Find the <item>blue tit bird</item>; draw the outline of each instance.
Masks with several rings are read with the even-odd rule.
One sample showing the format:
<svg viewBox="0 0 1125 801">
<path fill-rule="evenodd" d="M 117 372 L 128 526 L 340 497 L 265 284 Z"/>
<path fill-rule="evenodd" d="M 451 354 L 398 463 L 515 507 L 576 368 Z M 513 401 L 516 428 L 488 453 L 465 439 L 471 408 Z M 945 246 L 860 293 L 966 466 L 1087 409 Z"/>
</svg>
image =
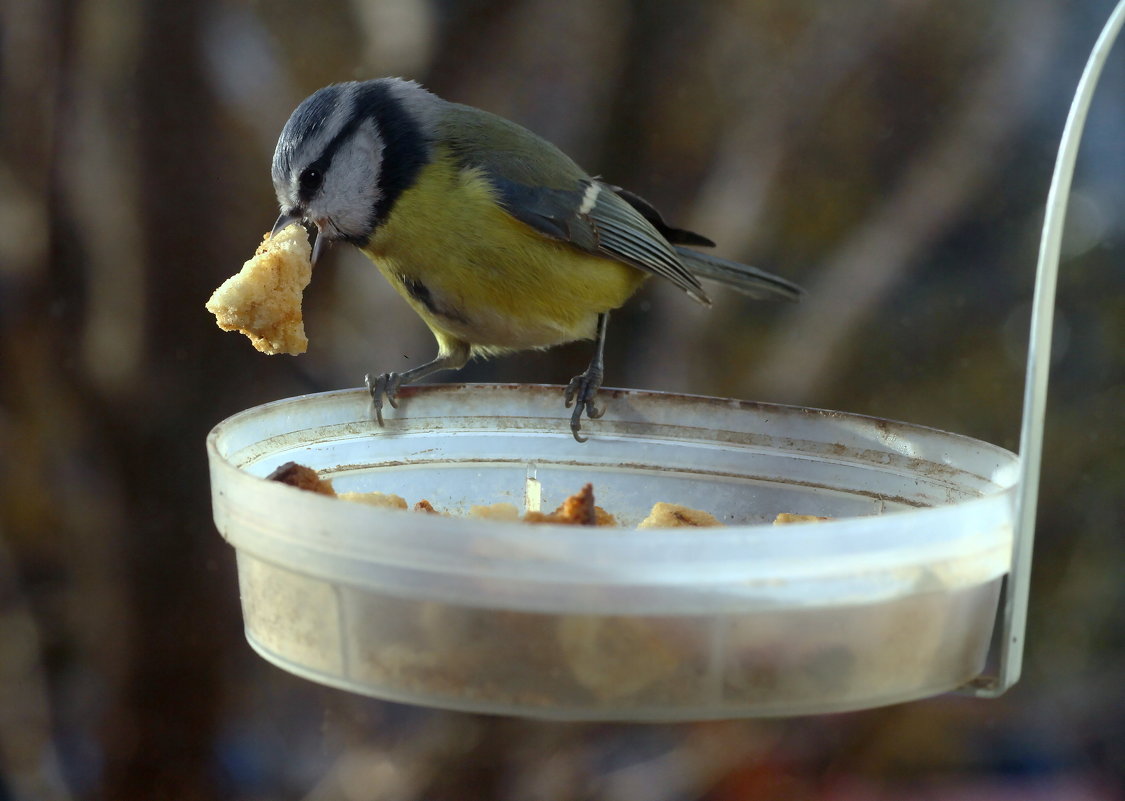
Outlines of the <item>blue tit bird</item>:
<svg viewBox="0 0 1125 801">
<path fill-rule="evenodd" d="M 706 237 L 670 226 L 649 203 L 631 192 L 591 176 L 555 146 L 521 126 L 483 110 L 443 100 L 413 81 L 386 78 L 325 86 L 300 103 L 283 128 L 272 161 L 272 177 L 281 210 L 274 232 L 297 220 L 312 226 L 314 263 L 328 242 L 342 241 L 358 247 L 429 327 L 439 344 L 435 359 L 410 369 L 365 378 L 380 425 L 384 400 L 395 407 L 398 388 L 443 370 L 460 369 L 472 357 L 487 357 L 527 349 L 541 349 L 577 340 L 595 339 L 594 355 L 586 371 L 572 379 L 563 394 L 567 408 L 572 406 L 571 431 L 580 442 L 582 414 L 595 419 L 605 411 L 594 403 L 604 375 L 604 349 L 609 313 L 623 305 L 651 275 L 670 281 L 698 303 L 711 305 L 699 278 L 711 279 L 753 296 L 796 300 L 802 291 L 793 283 L 764 271 L 687 248 L 714 246 Z"/>
</svg>

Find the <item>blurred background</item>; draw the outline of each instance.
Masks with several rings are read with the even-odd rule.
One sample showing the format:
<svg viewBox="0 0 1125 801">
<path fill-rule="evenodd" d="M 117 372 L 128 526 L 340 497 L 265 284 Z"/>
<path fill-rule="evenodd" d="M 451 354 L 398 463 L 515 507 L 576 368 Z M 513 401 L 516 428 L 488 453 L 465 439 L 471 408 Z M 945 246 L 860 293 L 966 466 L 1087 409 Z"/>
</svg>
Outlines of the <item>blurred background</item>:
<svg viewBox="0 0 1125 801">
<path fill-rule="evenodd" d="M 511 117 L 560 145 L 589 170 L 650 198 L 670 220 L 716 239 L 720 254 L 754 263 L 804 284 L 809 295 L 799 306 L 771 305 L 720 292 L 710 312 L 653 281 L 611 325 L 606 384 L 834 408 L 920 423 L 1016 448 L 1035 257 L 1050 176 L 1070 97 L 1112 0 L 654 0 L 359 0 L 313 4 L 288 0 L 0 0 L 0 615 L 0 799 L 294 799 L 337 800 L 551 799 L 927 801 L 1105 801 L 1125 798 L 1125 582 L 1125 347 L 1125 41 L 1111 55 L 1087 125 L 1067 218 L 1024 680 L 996 702 L 950 696 L 890 708 L 816 718 L 659 726 L 557 724 L 439 712 L 354 697 L 283 673 L 254 655 L 243 640 L 233 554 L 212 525 L 203 438 L 214 423 L 245 407 L 304 392 L 360 385 L 363 375 L 427 361 L 435 348 L 427 330 L 356 251 L 337 246 L 318 267 L 306 299 L 307 355 L 263 357 L 240 336 L 219 332 L 203 302 L 249 256 L 278 213 L 268 170 L 277 132 L 300 99 L 328 82 L 395 74 L 419 79 L 439 94 Z M 589 344 L 470 365 L 456 380 L 565 382 L 589 360 Z"/>
</svg>

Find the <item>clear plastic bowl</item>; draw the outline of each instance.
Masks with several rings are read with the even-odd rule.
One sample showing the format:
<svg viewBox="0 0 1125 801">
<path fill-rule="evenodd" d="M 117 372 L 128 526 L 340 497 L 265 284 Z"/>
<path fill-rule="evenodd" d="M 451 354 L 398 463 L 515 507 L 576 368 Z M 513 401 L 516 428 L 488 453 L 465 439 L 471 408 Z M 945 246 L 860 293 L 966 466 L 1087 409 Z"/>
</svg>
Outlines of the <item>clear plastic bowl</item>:
<svg viewBox="0 0 1125 801">
<path fill-rule="evenodd" d="M 1017 457 L 997 446 L 925 427 L 831 411 L 646 392 L 602 390 L 607 416 L 584 424 L 589 442 L 574 442 L 560 388 L 522 385 L 407 386 L 381 429 L 372 420 L 369 396 L 359 389 L 293 398 L 246 410 L 215 426 L 208 439 L 215 522 L 236 550 L 247 639 L 262 656 L 287 670 L 329 685 L 392 700 L 470 711 L 581 720 L 683 720 L 820 713 L 890 704 L 955 689 L 981 673 L 988 651 L 1002 579 L 1011 559 Z M 536 479 L 546 511 L 591 481 L 598 504 L 617 516 L 622 528 L 539 526 L 464 517 L 471 505 L 506 502 L 523 507 L 529 477 Z M 412 503 L 424 498 L 453 517 L 370 507 L 262 480 L 288 460 L 330 476 L 337 491 L 395 492 Z M 657 500 L 679 503 L 714 513 L 727 527 L 633 530 Z M 769 524 L 780 511 L 833 517 L 832 521 L 778 526 Z"/>
</svg>

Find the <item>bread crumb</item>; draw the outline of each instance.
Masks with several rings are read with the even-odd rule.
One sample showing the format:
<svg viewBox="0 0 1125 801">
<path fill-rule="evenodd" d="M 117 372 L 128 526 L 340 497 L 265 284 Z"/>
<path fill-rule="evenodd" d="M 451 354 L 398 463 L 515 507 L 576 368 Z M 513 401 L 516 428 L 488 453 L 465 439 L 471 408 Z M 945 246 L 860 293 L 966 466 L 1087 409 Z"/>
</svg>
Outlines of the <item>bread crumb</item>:
<svg viewBox="0 0 1125 801">
<path fill-rule="evenodd" d="M 595 504 L 592 484 L 587 483 L 580 491 L 570 496 L 550 514 L 536 511 L 528 512 L 521 519 L 526 523 L 554 523 L 568 525 L 606 526 L 617 526 L 617 520 L 613 515 Z"/>
<path fill-rule="evenodd" d="M 599 506 L 594 506 L 595 518 L 594 525 L 600 527 L 616 527 L 618 522 L 615 516 Z"/>
<path fill-rule="evenodd" d="M 595 504 L 592 483 L 587 483 L 580 491 L 568 497 L 551 513 L 532 511 L 522 515 L 514 504 L 506 502 L 470 506 L 468 516 L 473 518 L 538 524 L 546 523 L 587 526 L 614 527 L 619 525 L 615 516 Z M 289 461 L 273 472 L 268 479 L 282 482 L 302 489 L 337 497 L 343 500 L 377 507 L 407 510 L 411 508 L 405 499 L 397 494 L 377 492 L 335 492 L 330 480 L 320 478 L 314 469 Z M 676 504 L 658 502 L 653 507 L 648 517 L 638 525 L 637 529 L 722 526 L 721 522 L 707 512 Z M 774 524 L 828 519 L 809 516 L 780 514 Z M 448 516 L 436 510 L 428 499 L 421 499 L 412 507 L 415 512 Z"/>
<path fill-rule="evenodd" d="M 470 517 L 485 519 L 509 521 L 518 521 L 520 517 L 518 508 L 510 503 L 502 502 L 489 505 L 474 505 L 470 507 L 469 514 Z"/>
<path fill-rule="evenodd" d="M 301 304 L 304 290 L 310 282 L 312 272 L 311 251 L 306 230 L 301 224 L 293 223 L 271 238 L 268 232 L 251 259 L 245 262 L 240 272 L 226 280 L 212 295 L 205 307 L 215 315 L 218 326 L 226 331 L 237 331 L 246 335 L 257 350 L 270 355 L 285 353 L 294 355 L 306 352 L 309 343 L 304 328 Z"/>
<path fill-rule="evenodd" d="M 807 522 L 821 522 L 830 520 L 833 518 L 811 515 L 788 513 L 779 513 L 773 521 L 773 525 L 780 525 Z"/>
<path fill-rule="evenodd" d="M 587 483 L 576 493 L 566 498 L 554 513 L 555 522 L 574 525 L 594 525 L 596 518 L 592 483 Z"/>
<path fill-rule="evenodd" d="M 343 492 L 336 496 L 342 500 L 364 504 L 377 507 L 400 509 L 405 510 L 409 508 L 405 499 L 398 495 L 392 493 L 372 492 Z"/>
<path fill-rule="evenodd" d="M 640 529 L 692 527 L 715 527 L 723 525 L 720 521 L 712 515 L 704 511 L 694 509 L 682 505 L 664 502 L 657 502 L 652 508 L 649 515 L 636 527 Z"/>
<path fill-rule="evenodd" d="M 336 495 L 330 480 L 320 478 L 315 470 L 291 461 L 280 466 L 267 476 L 267 480 L 275 481 L 304 490 L 332 496 Z"/>
</svg>

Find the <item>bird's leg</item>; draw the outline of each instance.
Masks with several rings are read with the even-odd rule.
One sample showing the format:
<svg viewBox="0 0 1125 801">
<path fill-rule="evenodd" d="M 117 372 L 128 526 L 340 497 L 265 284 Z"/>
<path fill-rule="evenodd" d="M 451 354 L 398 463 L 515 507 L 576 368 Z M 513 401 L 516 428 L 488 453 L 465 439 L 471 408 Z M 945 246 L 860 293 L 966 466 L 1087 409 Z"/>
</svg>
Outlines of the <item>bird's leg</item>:
<svg viewBox="0 0 1125 801">
<path fill-rule="evenodd" d="M 579 435 L 583 410 L 590 419 L 600 418 L 606 410 L 595 406 L 595 398 L 604 378 L 604 351 L 609 313 L 601 313 L 598 318 L 598 323 L 594 356 L 586 370 L 571 380 L 565 392 L 564 398 L 566 407 L 574 406 L 570 426 L 574 437 L 579 443 L 587 441 L 585 437 Z"/>
<path fill-rule="evenodd" d="M 445 370 L 462 368 L 467 362 L 470 355 L 470 346 L 458 342 L 455 348 L 446 353 L 441 353 L 431 361 L 402 372 L 386 372 L 374 379 L 370 374 L 365 376 L 365 384 L 373 402 L 376 418 L 380 426 L 384 424 L 382 413 L 384 397 L 392 408 L 397 408 L 396 395 L 401 386 L 419 381 L 433 374 Z"/>
</svg>

